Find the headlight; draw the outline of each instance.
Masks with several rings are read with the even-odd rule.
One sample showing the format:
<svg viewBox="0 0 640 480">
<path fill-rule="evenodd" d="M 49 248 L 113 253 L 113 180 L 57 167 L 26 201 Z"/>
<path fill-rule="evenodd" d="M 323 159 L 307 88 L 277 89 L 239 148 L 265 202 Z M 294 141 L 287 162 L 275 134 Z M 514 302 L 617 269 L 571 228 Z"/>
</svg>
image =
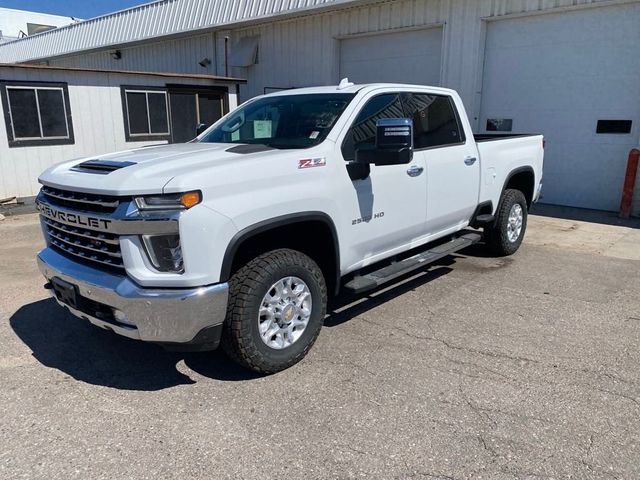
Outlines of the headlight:
<svg viewBox="0 0 640 480">
<path fill-rule="evenodd" d="M 201 195 L 199 191 L 195 191 L 191 192 L 163 195 L 140 197 L 135 198 L 136 207 L 140 210 L 181 210 L 190 208 L 200 203 L 202 199 Z"/>
<path fill-rule="evenodd" d="M 184 266 L 179 235 L 143 235 L 142 239 L 149 258 L 154 267 L 160 272 L 184 273 Z"/>
</svg>

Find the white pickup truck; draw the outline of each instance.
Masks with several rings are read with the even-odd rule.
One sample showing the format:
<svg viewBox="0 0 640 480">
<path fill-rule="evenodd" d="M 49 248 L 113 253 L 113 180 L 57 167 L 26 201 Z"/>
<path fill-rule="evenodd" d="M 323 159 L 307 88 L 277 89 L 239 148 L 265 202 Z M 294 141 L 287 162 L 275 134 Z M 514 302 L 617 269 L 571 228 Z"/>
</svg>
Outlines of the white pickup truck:
<svg viewBox="0 0 640 480">
<path fill-rule="evenodd" d="M 244 366 L 266 374 L 282 370 L 301 360 L 316 340 L 326 314 L 328 298 L 342 291 L 357 293 L 372 289 L 483 239 L 496 255 L 512 255 L 521 244 L 527 224 L 527 211 L 540 195 L 543 161 L 543 137 L 534 135 L 474 135 L 458 94 L 447 89 L 397 84 L 354 85 L 345 80 L 338 86 L 284 91 L 251 99 L 187 143 L 156 146 L 61 163 L 45 171 L 39 179 L 43 186 L 36 200 L 47 245 L 38 255 L 39 266 L 55 299 L 73 314 L 117 334 L 174 348 L 210 350 L 219 346 Z"/>
</svg>

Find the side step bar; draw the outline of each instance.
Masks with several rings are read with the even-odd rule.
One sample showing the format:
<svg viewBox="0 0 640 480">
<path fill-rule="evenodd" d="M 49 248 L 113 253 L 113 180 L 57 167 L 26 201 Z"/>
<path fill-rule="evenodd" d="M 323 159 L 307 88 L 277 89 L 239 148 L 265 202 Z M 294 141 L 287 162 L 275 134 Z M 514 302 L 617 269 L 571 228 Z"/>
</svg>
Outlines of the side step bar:
<svg viewBox="0 0 640 480">
<path fill-rule="evenodd" d="M 403 260 L 362 276 L 358 276 L 343 286 L 344 290 L 353 294 L 359 294 L 378 287 L 414 270 L 418 269 L 424 266 L 472 245 L 481 240 L 481 234 L 473 233 L 467 233 L 448 242 L 437 246 L 416 255 Z"/>
</svg>

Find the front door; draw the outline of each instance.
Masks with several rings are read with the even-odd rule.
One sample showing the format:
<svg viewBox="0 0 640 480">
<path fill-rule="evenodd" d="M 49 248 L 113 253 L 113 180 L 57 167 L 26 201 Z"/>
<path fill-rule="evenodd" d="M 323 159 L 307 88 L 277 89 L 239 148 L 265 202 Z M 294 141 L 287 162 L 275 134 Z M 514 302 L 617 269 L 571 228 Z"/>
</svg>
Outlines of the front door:
<svg viewBox="0 0 640 480">
<path fill-rule="evenodd" d="M 350 246 L 345 259 L 348 267 L 359 266 L 366 266 L 425 235 L 426 207 L 426 189 L 425 160 L 424 155 L 417 153 L 411 163 L 406 165 L 379 166 L 371 165 L 371 175 L 364 180 L 352 180 L 343 213 L 344 233 L 349 237 L 345 243 Z M 355 149 L 361 146 L 375 144 L 376 121 L 383 118 L 404 118 L 399 92 L 374 96 L 367 100 L 349 129 L 342 144 L 342 155 L 346 161 L 353 161 L 355 157 Z"/>
<path fill-rule="evenodd" d="M 218 92 L 181 89 L 175 89 L 169 91 L 171 119 L 171 143 L 182 143 L 187 142 L 195 138 L 198 125 L 202 123 L 208 126 L 214 123 L 223 116 L 223 94 Z"/>
</svg>

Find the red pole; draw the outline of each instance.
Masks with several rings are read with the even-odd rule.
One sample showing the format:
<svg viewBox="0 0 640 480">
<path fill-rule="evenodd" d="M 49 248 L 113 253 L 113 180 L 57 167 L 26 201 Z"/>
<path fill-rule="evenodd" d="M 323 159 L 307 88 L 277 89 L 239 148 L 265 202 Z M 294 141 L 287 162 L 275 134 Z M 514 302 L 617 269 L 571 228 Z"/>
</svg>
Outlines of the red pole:
<svg viewBox="0 0 640 480">
<path fill-rule="evenodd" d="M 640 163 L 640 150 L 634 148 L 629 154 L 627 167 L 623 189 L 623 192 L 619 217 L 625 219 L 630 217 L 637 175 L 639 163 Z"/>
</svg>

